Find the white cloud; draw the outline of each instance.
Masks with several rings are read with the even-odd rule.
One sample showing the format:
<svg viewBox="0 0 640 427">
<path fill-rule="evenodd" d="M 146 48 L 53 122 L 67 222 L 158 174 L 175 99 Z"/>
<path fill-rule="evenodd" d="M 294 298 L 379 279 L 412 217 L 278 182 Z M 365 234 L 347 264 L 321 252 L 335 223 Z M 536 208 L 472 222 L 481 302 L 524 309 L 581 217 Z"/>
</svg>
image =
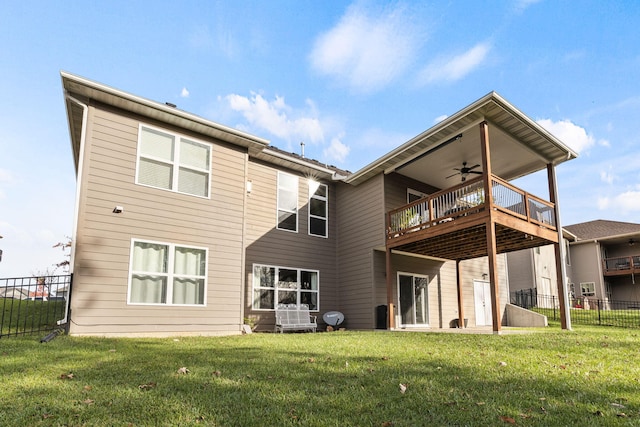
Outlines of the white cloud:
<svg viewBox="0 0 640 427">
<path fill-rule="evenodd" d="M 632 212 L 640 212 L 640 191 L 631 190 L 611 197 L 602 197 L 598 199 L 598 208 L 601 210 L 605 210 L 625 214 Z"/>
<path fill-rule="evenodd" d="M 514 5 L 516 12 L 521 13 L 530 6 L 541 1 L 542 0 L 516 0 Z"/>
<path fill-rule="evenodd" d="M 343 143 L 341 141 L 338 137 L 333 137 L 330 144 L 323 152 L 323 156 L 328 160 L 334 160 L 342 164 L 346 159 L 350 151 L 349 147 Z"/>
<path fill-rule="evenodd" d="M 541 119 L 536 122 L 543 127 L 561 141 L 577 152 L 580 152 L 593 146 L 595 142 L 595 140 L 593 136 L 587 133 L 585 129 L 575 124 L 568 120 L 562 120 L 555 122 L 549 119 Z"/>
<path fill-rule="evenodd" d="M 190 94 L 190 93 L 186 87 L 183 87 L 181 91 L 180 96 L 183 98 L 188 98 Z"/>
<path fill-rule="evenodd" d="M 296 140 L 314 143 L 322 142 L 324 138 L 324 131 L 319 119 L 313 116 L 309 117 L 304 115 L 305 112 L 296 112 L 286 105 L 284 97 L 277 96 L 271 101 L 265 99 L 262 95 L 252 92 L 250 98 L 235 94 L 231 94 L 224 97 L 231 109 L 242 114 L 252 127 L 269 133 L 289 142 Z M 307 105 L 313 105 L 309 101 Z"/>
<path fill-rule="evenodd" d="M 614 175 L 610 172 L 605 171 L 601 171 L 600 174 L 600 180 L 608 184 L 613 184 L 614 179 Z"/>
<path fill-rule="evenodd" d="M 424 85 L 440 81 L 451 82 L 456 81 L 464 77 L 480 66 L 486 58 L 491 49 L 490 43 L 480 43 L 460 55 L 441 57 L 433 61 L 423 68 L 418 77 L 419 84 Z"/>
<path fill-rule="evenodd" d="M 440 115 L 434 119 L 434 124 L 440 123 L 442 121 L 448 118 L 448 115 Z"/>
<path fill-rule="evenodd" d="M 8 170 L 0 168 L 0 200 L 1 200 L 6 198 L 6 194 L 4 188 L 4 187 L 9 185 L 14 182 L 14 179 L 12 173 Z"/>
<path fill-rule="evenodd" d="M 370 92 L 384 87 L 402 74 L 410 64 L 420 43 L 421 31 L 418 27 L 412 24 L 411 18 L 403 8 L 397 7 L 392 10 L 372 11 L 361 6 L 355 5 L 350 7 L 337 25 L 317 38 L 310 56 L 311 66 L 319 73 L 333 77 L 340 81 L 345 81 L 351 87 L 360 92 Z"/>
</svg>

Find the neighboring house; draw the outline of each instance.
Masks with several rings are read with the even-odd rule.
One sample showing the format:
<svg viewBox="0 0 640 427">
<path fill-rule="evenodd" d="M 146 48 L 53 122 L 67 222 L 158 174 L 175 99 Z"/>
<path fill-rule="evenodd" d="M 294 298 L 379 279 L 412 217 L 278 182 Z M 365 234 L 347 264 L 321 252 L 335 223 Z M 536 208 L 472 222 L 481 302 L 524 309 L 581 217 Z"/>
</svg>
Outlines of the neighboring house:
<svg viewBox="0 0 640 427">
<path fill-rule="evenodd" d="M 564 227 L 566 253 L 565 264 L 568 295 L 572 305 L 579 307 L 585 307 L 585 299 L 589 300 L 588 307 L 594 308 L 600 299 L 602 308 L 640 308 L 640 290 L 637 283 L 640 279 L 640 224 L 602 220 L 595 220 Z M 508 264 L 509 286 L 511 292 L 533 289 L 541 296 L 537 301 L 538 305 L 551 303 L 547 296 L 558 296 L 557 289 L 554 285 L 556 271 L 551 247 L 539 247 L 534 249 L 508 253 Z"/>
<path fill-rule="evenodd" d="M 507 253 L 508 282 L 512 300 L 515 298 L 514 292 L 534 290 L 541 296 L 535 304 L 549 308 L 553 305 L 557 305 L 558 301 L 548 297 L 558 297 L 558 276 L 554 248 L 553 244 Z M 577 238 L 564 227 L 563 234 L 565 269 L 565 274 L 571 269 L 570 243 Z M 567 288 L 570 296 L 571 296 L 571 289 Z"/>
<path fill-rule="evenodd" d="M 447 328 L 465 318 L 470 326 L 491 325 L 496 333 L 509 322 L 505 315 L 508 293 L 505 252 L 552 244 L 559 259 L 555 166 L 577 155 L 500 96 L 492 92 L 353 174 L 270 146 L 266 140 L 164 105 L 65 72 L 61 73 L 77 177 L 77 203 L 71 262 L 73 281 L 70 334 L 110 335 L 239 334 L 245 317 L 254 319 L 261 330 L 272 330 L 276 303 L 305 303 L 318 315 L 337 309 L 345 314 L 345 325 L 352 329 L 431 327 Z M 508 181 L 546 169 L 552 200 L 545 201 L 511 185 Z"/>
<path fill-rule="evenodd" d="M 29 288 L 23 288 L 25 289 L 15 287 L 11 287 L 7 286 L 9 287 L 4 287 L 0 288 L 0 298 L 6 298 L 24 300 L 29 298 Z"/>
<path fill-rule="evenodd" d="M 586 298 L 604 301 L 605 308 L 609 307 L 609 301 L 620 301 L 622 305 L 616 305 L 615 309 L 626 306 L 640 309 L 640 224 L 602 220 L 596 220 L 564 227 L 578 238 L 570 244 L 570 250 L 572 267 L 568 274 L 569 284 L 576 298 Z"/>
</svg>

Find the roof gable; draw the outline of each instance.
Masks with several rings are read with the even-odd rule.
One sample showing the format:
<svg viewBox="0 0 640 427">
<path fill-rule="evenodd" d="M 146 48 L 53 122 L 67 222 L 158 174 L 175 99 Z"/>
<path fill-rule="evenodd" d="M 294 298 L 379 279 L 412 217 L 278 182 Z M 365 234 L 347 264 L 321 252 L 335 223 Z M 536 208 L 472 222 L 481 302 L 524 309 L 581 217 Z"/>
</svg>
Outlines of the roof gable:
<svg viewBox="0 0 640 427">
<path fill-rule="evenodd" d="M 629 234 L 640 233 L 640 224 L 605 220 L 595 220 L 563 227 L 578 237 L 579 240 L 586 240 L 606 238 L 611 237 Z"/>
</svg>

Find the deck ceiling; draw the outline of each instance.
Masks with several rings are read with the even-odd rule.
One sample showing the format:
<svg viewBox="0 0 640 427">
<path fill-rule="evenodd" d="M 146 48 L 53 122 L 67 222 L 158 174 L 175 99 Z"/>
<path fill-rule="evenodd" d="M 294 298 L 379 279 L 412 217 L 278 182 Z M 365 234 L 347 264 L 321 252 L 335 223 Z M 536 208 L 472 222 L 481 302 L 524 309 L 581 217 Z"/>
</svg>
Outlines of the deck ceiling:
<svg viewBox="0 0 640 427">
<path fill-rule="evenodd" d="M 396 250 L 437 258 L 453 260 L 464 260 L 488 256 L 486 224 L 477 224 L 466 228 L 456 228 L 440 235 L 413 241 L 392 248 Z M 496 233 L 497 253 L 503 253 L 536 247 L 551 244 L 552 242 L 538 236 L 528 234 L 521 231 L 496 223 Z"/>
<path fill-rule="evenodd" d="M 462 168 L 462 162 L 467 162 L 467 166 L 482 164 L 480 134 L 479 124 L 485 120 L 488 124 L 492 173 L 508 181 L 545 169 L 549 163 L 555 165 L 577 157 L 576 153 L 497 94 L 493 92 L 456 113 L 374 162 L 351 175 L 346 181 L 356 185 L 377 174 L 396 172 L 439 188 L 447 188 L 459 182 L 461 177 L 446 178 L 454 173 L 453 168 Z"/>
</svg>

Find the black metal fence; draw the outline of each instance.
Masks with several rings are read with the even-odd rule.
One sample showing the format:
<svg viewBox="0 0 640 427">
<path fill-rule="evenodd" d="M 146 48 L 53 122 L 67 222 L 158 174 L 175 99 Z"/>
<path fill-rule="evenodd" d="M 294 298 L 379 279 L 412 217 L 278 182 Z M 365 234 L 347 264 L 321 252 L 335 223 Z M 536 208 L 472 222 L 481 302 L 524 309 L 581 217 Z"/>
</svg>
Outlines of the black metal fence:
<svg viewBox="0 0 640 427">
<path fill-rule="evenodd" d="M 573 324 L 595 325 L 640 328 L 640 301 L 603 300 L 592 297 L 580 297 L 578 298 L 570 298 L 570 317 Z M 559 300 L 557 296 L 543 295 L 537 293 L 536 288 L 511 292 L 510 303 L 546 315 L 549 320 L 560 321 Z"/>
<path fill-rule="evenodd" d="M 67 330 L 67 316 L 70 298 L 72 275 L 59 275 L 54 276 L 11 278 L 0 278 L 0 338 L 21 335 L 49 332 L 59 329 Z"/>
</svg>

